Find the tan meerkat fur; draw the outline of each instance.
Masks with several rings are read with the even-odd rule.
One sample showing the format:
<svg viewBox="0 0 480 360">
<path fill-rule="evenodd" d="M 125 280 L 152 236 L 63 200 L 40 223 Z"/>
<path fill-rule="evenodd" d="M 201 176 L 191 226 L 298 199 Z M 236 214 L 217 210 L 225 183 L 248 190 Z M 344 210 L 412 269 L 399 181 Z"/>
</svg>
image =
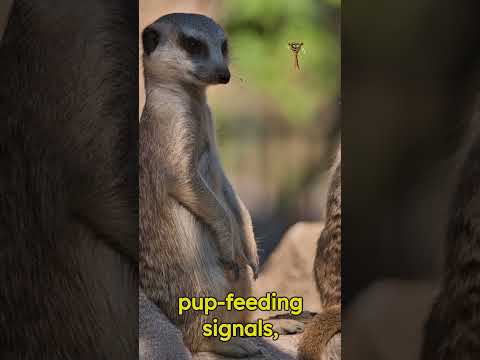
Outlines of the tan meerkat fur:
<svg viewBox="0 0 480 360">
<path fill-rule="evenodd" d="M 221 80 L 217 81 L 218 67 L 221 62 L 217 49 L 225 36 L 222 29 L 210 19 L 203 16 L 190 14 L 171 14 L 161 18 L 145 29 L 143 35 L 146 102 L 140 122 L 140 169 L 139 173 L 140 199 L 140 284 L 147 297 L 181 330 L 185 344 L 193 352 L 210 351 L 233 357 L 244 357 L 257 352 L 257 348 L 249 339 L 235 338 L 228 342 L 202 337 L 202 325 L 218 317 L 221 322 L 241 322 L 246 316 L 238 312 L 227 312 L 222 307 L 206 316 L 201 313 L 191 311 L 180 316 L 177 307 L 178 297 L 215 297 L 222 300 L 230 291 L 242 296 L 249 296 L 252 280 L 251 268 L 257 273 L 258 263 L 256 245 L 249 213 L 236 194 L 224 173 L 219 159 L 212 117 L 207 103 L 205 91 L 207 85 L 228 81 L 224 67 Z M 208 56 L 200 56 L 199 45 L 195 49 L 196 36 L 209 51 Z M 209 62 L 216 64 L 211 68 Z"/>
<path fill-rule="evenodd" d="M 341 144 L 338 149 L 336 158 L 332 168 L 332 174 L 327 198 L 325 226 L 319 238 L 314 264 L 314 275 L 323 310 L 319 315 L 318 313 L 306 328 L 299 345 L 299 358 L 303 360 L 323 360 L 328 358 L 326 352 L 330 340 L 337 334 L 341 333 Z"/>
</svg>

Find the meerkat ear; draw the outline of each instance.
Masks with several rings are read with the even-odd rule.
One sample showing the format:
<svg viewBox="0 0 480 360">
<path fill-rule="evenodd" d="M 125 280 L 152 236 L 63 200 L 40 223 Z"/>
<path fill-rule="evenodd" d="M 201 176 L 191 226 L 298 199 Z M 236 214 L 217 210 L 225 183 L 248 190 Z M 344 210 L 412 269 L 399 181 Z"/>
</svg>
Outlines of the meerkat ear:
<svg viewBox="0 0 480 360">
<path fill-rule="evenodd" d="M 147 55 L 149 55 L 154 51 L 158 44 L 160 40 L 160 35 L 158 31 L 150 27 L 146 27 L 148 28 L 145 28 L 142 34 L 142 40 L 144 52 Z"/>
</svg>

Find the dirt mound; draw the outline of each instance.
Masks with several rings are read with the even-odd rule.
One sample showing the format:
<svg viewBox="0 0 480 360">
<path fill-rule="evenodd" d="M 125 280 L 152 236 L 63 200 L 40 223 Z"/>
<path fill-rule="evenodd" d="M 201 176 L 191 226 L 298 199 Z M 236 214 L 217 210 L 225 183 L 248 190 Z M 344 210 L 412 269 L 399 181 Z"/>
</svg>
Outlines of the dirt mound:
<svg viewBox="0 0 480 360">
<path fill-rule="evenodd" d="M 314 312 L 320 312 L 321 308 L 313 274 L 313 265 L 317 241 L 323 228 L 323 224 L 318 222 L 300 222 L 291 227 L 286 233 L 277 247 L 271 255 L 262 270 L 260 275 L 255 284 L 254 293 L 256 297 L 264 296 L 266 292 L 270 292 L 274 291 L 280 296 L 286 296 L 288 297 L 299 296 L 303 297 L 304 310 L 308 310 Z M 258 312 L 254 316 L 261 317 L 274 315 L 275 313 L 268 313 Z"/>
</svg>

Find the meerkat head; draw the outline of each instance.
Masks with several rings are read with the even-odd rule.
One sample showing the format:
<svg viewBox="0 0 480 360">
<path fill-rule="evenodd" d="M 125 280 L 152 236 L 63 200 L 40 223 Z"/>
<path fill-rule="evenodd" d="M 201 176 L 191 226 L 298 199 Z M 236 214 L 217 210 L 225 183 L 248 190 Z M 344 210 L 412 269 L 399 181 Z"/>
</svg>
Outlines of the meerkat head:
<svg viewBox="0 0 480 360">
<path fill-rule="evenodd" d="M 211 19 L 203 15 L 195 14 L 173 13 L 162 17 L 144 29 L 142 39 L 144 54 L 143 58 L 146 77 L 161 82 L 178 82 L 200 86 L 206 86 L 216 84 L 225 84 L 229 82 L 230 76 L 228 65 L 229 60 L 227 36 L 221 27 Z"/>
</svg>

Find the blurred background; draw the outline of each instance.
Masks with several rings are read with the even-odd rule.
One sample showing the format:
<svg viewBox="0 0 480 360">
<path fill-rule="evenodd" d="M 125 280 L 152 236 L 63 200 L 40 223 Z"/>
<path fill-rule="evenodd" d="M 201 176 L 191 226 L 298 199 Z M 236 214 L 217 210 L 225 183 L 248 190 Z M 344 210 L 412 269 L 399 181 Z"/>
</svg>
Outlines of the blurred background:
<svg viewBox="0 0 480 360">
<path fill-rule="evenodd" d="M 474 140 L 473 134 L 480 129 L 480 115 L 475 116 L 475 97 L 480 91 L 480 30 L 478 24 L 480 1 L 463 1 L 461 6 L 451 1 L 423 0 L 408 2 L 373 0 L 366 6 L 361 2 L 351 2 L 342 8 L 342 279 L 342 358 L 359 360 L 384 359 L 419 359 L 426 318 L 445 270 L 446 255 L 450 260 L 457 256 L 446 247 L 448 223 L 457 216 L 459 209 L 452 204 L 466 150 Z M 458 305 L 458 310 L 447 310 L 452 326 L 439 322 L 440 328 L 432 330 L 443 336 L 448 329 L 455 329 L 449 340 L 463 345 L 462 329 L 468 329 L 452 318 L 466 308 Z M 453 298 L 463 301 L 462 284 L 456 289 L 449 282 L 448 289 Z M 459 254 L 460 244 L 468 241 L 461 237 L 449 237 Z M 447 274 L 463 272 L 463 267 L 450 264 Z M 462 358 L 449 353 L 448 355 L 428 358 Z M 467 319 L 471 316 L 461 313 L 460 319 Z M 476 351 L 471 358 L 480 358 Z"/>
<path fill-rule="evenodd" d="M 338 103 L 340 88 L 340 0 L 264 0 L 236 0 L 220 1 L 216 0 L 176 1 L 140 0 L 140 30 L 164 14 L 175 12 L 194 12 L 210 16 L 224 27 L 230 37 L 232 81 L 226 86 L 219 86 L 209 89 L 209 100 L 216 123 L 221 156 L 226 173 L 251 213 L 263 263 L 278 243 L 287 228 L 298 221 L 319 221 L 323 219 L 323 207 L 327 181 L 327 173 L 340 133 Z M 286 45 L 292 41 L 304 42 L 305 53 L 300 53 L 300 72 L 294 68 L 293 55 Z M 144 102 L 143 78 L 140 78 L 140 113 Z"/>
</svg>

